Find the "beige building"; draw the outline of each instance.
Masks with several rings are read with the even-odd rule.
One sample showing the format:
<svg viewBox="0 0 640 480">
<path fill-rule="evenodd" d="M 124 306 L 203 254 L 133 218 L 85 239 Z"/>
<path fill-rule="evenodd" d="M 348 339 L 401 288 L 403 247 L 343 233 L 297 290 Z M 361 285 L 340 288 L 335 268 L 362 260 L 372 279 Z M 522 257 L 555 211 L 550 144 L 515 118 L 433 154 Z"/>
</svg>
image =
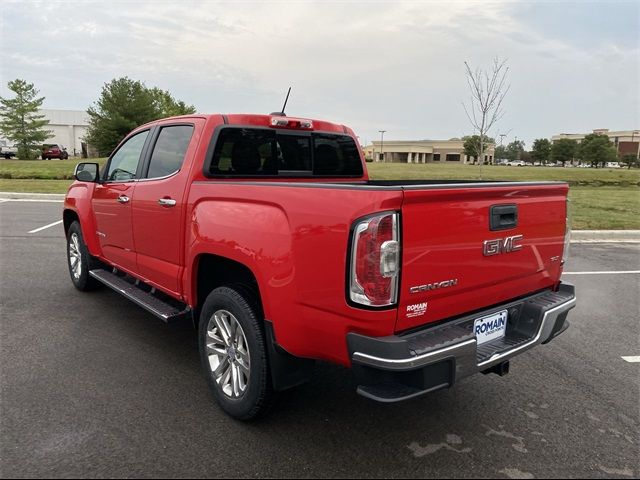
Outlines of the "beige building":
<svg viewBox="0 0 640 480">
<path fill-rule="evenodd" d="M 601 135 L 607 135 L 616 148 L 620 155 L 631 154 L 640 155 L 640 130 L 611 131 L 608 129 L 596 129 L 589 133 L 575 134 L 561 133 L 552 137 L 552 142 L 566 138 L 575 140 L 579 143 L 584 139 L 586 135 L 593 133 Z"/>
<path fill-rule="evenodd" d="M 474 162 L 474 158 L 464 154 L 464 140 L 455 138 L 448 140 L 395 141 L 375 141 L 370 145 L 363 147 L 366 159 L 377 162 L 381 161 L 393 163 L 460 163 L 465 164 Z M 493 163 L 495 145 L 491 144 L 486 146 L 485 162 Z"/>
</svg>

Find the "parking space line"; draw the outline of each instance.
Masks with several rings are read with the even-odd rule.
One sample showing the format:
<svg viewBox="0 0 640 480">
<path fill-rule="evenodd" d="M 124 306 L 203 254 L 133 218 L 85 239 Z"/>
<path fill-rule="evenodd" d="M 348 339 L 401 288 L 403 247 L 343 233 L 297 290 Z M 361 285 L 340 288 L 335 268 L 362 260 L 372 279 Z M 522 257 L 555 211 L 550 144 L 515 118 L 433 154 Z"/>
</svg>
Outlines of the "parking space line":
<svg viewBox="0 0 640 480">
<path fill-rule="evenodd" d="M 632 363 L 640 363 L 640 356 L 622 356 L 621 358 L 627 362 Z"/>
<path fill-rule="evenodd" d="M 28 232 L 30 234 L 37 233 L 48 228 L 61 224 L 63 221 L 64 220 L 60 220 L 50 224 L 37 228 Z"/>
<path fill-rule="evenodd" d="M 63 200 L 49 199 L 0 199 L 0 203 L 9 202 L 33 202 L 52 203 L 63 203 Z"/>
<path fill-rule="evenodd" d="M 563 275 L 603 275 L 626 274 L 640 274 L 640 270 L 632 270 L 630 271 L 598 271 L 576 272 L 564 272 Z"/>
</svg>

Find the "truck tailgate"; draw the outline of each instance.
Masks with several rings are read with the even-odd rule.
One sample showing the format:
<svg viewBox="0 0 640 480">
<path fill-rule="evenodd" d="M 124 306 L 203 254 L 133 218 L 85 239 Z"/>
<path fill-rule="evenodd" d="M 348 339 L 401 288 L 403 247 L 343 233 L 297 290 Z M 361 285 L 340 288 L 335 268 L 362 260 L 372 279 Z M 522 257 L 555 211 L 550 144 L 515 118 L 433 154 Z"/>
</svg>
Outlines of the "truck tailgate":
<svg viewBox="0 0 640 480">
<path fill-rule="evenodd" d="M 402 210 L 402 267 L 398 316 L 395 330 L 399 332 L 492 306 L 555 285 L 561 276 L 566 217 L 566 203 L 568 185 L 561 183 L 533 184 L 476 184 L 465 186 L 405 186 Z M 492 230 L 491 213 L 494 205 L 494 222 Z M 517 219 L 511 214 L 517 210 Z M 517 225 L 509 226 L 514 219 Z"/>
</svg>

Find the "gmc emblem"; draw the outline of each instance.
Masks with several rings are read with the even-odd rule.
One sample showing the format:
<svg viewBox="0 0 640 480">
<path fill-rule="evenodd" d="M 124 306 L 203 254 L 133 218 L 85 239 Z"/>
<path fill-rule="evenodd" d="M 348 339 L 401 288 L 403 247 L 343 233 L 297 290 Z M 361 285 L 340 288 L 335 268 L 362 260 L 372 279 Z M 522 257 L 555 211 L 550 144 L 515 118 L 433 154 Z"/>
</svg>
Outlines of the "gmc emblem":
<svg viewBox="0 0 640 480">
<path fill-rule="evenodd" d="M 523 239 L 523 235 L 517 235 L 515 236 L 507 237 L 503 239 L 486 240 L 483 244 L 483 252 L 484 256 L 489 256 L 498 255 L 504 253 L 509 253 L 523 249 L 519 242 Z"/>
</svg>

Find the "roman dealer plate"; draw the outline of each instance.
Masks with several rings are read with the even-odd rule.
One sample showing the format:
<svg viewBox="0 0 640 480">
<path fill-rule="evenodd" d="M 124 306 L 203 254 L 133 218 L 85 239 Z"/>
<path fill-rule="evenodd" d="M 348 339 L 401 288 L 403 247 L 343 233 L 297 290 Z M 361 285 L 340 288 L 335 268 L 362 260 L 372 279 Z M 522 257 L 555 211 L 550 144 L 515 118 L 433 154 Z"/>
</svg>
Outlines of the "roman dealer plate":
<svg viewBox="0 0 640 480">
<path fill-rule="evenodd" d="M 505 336 L 508 314 L 506 309 L 497 313 L 476 319 L 474 323 L 474 333 L 476 337 L 478 346 L 480 345 Z"/>
</svg>

